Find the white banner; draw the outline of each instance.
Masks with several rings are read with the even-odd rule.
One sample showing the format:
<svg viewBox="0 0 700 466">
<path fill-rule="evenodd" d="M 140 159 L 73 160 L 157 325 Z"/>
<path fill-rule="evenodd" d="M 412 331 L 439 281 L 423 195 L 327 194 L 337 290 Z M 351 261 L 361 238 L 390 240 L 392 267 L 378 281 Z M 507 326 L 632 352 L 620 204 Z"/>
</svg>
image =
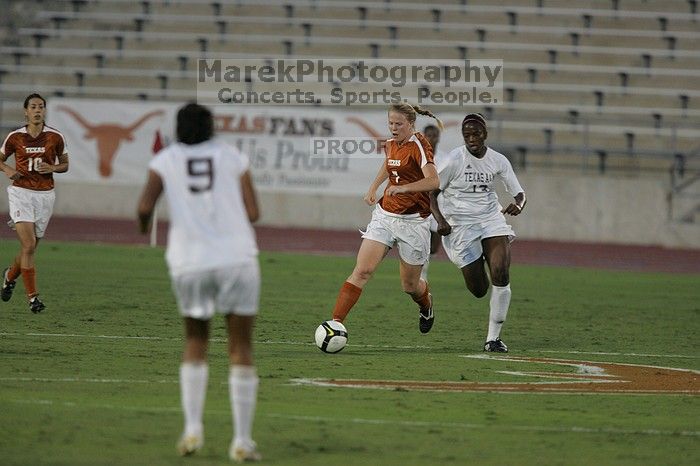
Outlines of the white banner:
<svg viewBox="0 0 700 466">
<path fill-rule="evenodd" d="M 298 107 L 240 106 L 213 106 L 217 134 L 249 155 L 256 185 L 261 191 L 292 192 L 315 194 L 364 194 L 382 162 L 379 157 L 354 153 L 325 157 L 311 154 L 310 146 L 313 141 L 334 138 L 388 138 L 387 113 L 381 110 L 357 111 L 340 109 Z M 49 100 L 47 122 L 65 135 L 70 159 L 70 171 L 60 178 L 74 182 L 141 186 L 145 181 L 148 165 L 158 138 L 165 145 L 174 140 L 175 114 L 182 104 L 53 98 Z M 446 126 L 438 149 L 445 152 L 463 143 L 459 129 L 463 114 L 439 114 Z M 418 130 L 436 122 L 431 118 L 419 116 L 416 126 Z"/>
</svg>

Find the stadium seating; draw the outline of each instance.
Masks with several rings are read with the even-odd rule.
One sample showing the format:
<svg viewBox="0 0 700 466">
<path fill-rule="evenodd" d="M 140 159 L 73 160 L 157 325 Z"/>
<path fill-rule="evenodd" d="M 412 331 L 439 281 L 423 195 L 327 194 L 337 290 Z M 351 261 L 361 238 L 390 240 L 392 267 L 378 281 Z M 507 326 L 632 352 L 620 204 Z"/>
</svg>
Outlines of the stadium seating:
<svg viewBox="0 0 700 466">
<path fill-rule="evenodd" d="M 497 5 L 485 0 L 426 2 L 407 0 L 372 2 L 357 0 L 290 0 L 283 2 L 244 0 L 223 3 L 212 0 L 158 0 L 135 2 L 124 0 L 62 0 L 27 6 L 33 15 L 9 18 L 11 31 L 0 48 L 0 75 L 1 123 L 3 131 L 21 121 L 20 102 L 29 85 L 48 95 L 173 100 L 194 98 L 194 68 L 198 57 L 339 57 L 352 61 L 359 58 L 504 59 L 504 104 L 474 109 L 486 112 L 497 129 L 497 142 L 512 151 L 522 167 L 600 167 L 598 161 L 605 159 L 605 169 L 668 169 L 679 154 L 692 159 L 697 153 L 700 130 L 694 124 L 700 114 L 700 53 L 694 45 L 700 37 L 694 2 L 671 3 L 659 0 L 594 0 L 577 9 L 565 0 L 516 0 Z M 329 85 L 319 85 L 318 93 L 329 92 Z"/>
</svg>

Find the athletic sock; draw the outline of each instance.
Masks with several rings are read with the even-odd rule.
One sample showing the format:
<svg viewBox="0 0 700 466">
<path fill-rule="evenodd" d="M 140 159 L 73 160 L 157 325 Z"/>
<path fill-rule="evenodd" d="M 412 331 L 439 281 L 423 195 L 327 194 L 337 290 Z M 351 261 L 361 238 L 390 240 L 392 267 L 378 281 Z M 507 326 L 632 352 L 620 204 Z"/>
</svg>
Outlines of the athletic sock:
<svg viewBox="0 0 700 466">
<path fill-rule="evenodd" d="M 351 309 L 357 302 L 362 292 L 363 289 L 347 281 L 343 283 L 343 284 L 338 295 L 336 303 L 333 312 L 333 319 L 342 323 L 344 321 Z"/>
<path fill-rule="evenodd" d="M 230 367 L 229 382 L 229 391 L 234 427 L 234 442 L 243 442 L 248 443 L 252 441 L 252 428 L 255 411 L 259 380 L 254 366 L 234 365 Z"/>
<path fill-rule="evenodd" d="M 27 269 L 21 269 L 21 273 L 25 289 L 27 295 L 30 299 L 37 294 L 36 287 L 36 275 L 35 268 L 31 268 Z"/>
<path fill-rule="evenodd" d="M 505 322 L 508 311 L 511 298 L 511 289 L 509 284 L 503 287 L 492 286 L 491 290 L 490 305 L 490 315 L 489 320 L 488 333 L 486 341 L 491 341 L 495 340 L 499 337 L 502 325 Z"/>
<path fill-rule="evenodd" d="M 191 363 L 193 362 L 183 362 L 180 367 L 181 402 L 185 420 L 185 435 L 203 435 L 203 410 L 205 402 L 208 379 L 208 364 L 205 362 Z"/>
<path fill-rule="evenodd" d="M 421 280 L 425 282 L 425 289 L 423 293 L 419 296 L 411 295 L 412 299 L 419 305 L 421 311 L 428 310 L 430 307 L 429 290 L 429 286 L 427 281 Z"/>
<path fill-rule="evenodd" d="M 13 262 L 11 266 L 9 268 L 7 274 L 7 280 L 10 281 L 16 281 L 16 280 L 21 274 L 21 270 L 20 266 L 17 262 Z"/>
</svg>

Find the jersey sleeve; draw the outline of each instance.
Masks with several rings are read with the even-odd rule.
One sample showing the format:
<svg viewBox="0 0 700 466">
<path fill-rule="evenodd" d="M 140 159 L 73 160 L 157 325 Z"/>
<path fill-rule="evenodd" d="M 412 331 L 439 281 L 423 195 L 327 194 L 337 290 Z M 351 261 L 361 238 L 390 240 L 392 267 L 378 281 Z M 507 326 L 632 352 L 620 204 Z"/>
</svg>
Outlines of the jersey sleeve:
<svg viewBox="0 0 700 466">
<path fill-rule="evenodd" d="M 7 156 L 13 155 L 16 151 L 15 140 L 14 133 L 12 133 L 6 137 L 1 147 L 0 148 L 0 152 Z"/>
<path fill-rule="evenodd" d="M 524 192 L 515 174 L 511 164 L 507 158 L 503 157 L 501 163 L 501 170 L 499 170 L 499 175 L 500 175 L 507 192 L 513 196 L 515 196 L 519 193 Z"/>
<path fill-rule="evenodd" d="M 151 159 L 148 165 L 149 169 L 155 172 L 160 176 L 163 177 L 164 165 L 164 157 L 166 150 L 162 150 L 156 155 Z"/>
<path fill-rule="evenodd" d="M 57 152 L 58 156 L 67 155 L 68 152 L 65 137 L 61 134 L 60 134 L 58 139 L 57 148 Z"/>
<path fill-rule="evenodd" d="M 432 147 L 425 137 L 420 133 L 415 133 L 416 139 L 416 144 L 418 149 L 415 154 L 420 167 L 424 167 L 428 163 L 434 163 L 433 155 L 433 151 Z"/>
<path fill-rule="evenodd" d="M 448 154 L 441 156 L 438 160 L 436 164 L 436 169 L 437 169 L 440 182 L 440 190 L 444 190 L 450 183 L 453 179 L 457 168 L 456 165 L 456 158 L 454 155 L 454 150 Z"/>
<path fill-rule="evenodd" d="M 224 153 L 224 158 L 232 168 L 236 176 L 240 176 L 250 169 L 250 156 L 247 154 L 242 152 L 234 146 L 221 141 L 221 143 Z"/>
</svg>

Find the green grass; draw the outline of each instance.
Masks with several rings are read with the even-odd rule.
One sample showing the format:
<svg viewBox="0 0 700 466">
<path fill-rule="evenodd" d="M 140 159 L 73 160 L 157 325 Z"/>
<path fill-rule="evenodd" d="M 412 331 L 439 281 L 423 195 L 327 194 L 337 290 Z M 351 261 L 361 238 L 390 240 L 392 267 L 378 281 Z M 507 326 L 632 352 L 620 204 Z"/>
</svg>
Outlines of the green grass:
<svg viewBox="0 0 700 466">
<path fill-rule="evenodd" d="M 699 464 L 700 406 L 697 396 L 459 393 L 317 387 L 290 383 L 295 378 L 353 378 L 452 381 L 516 381 L 518 377 L 496 371 L 542 370 L 568 372 L 567 368 L 461 357 L 479 353 L 487 327 L 488 301 L 469 296 L 456 269 L 448 262 L 431 263 L 430 274 L 436 309 L 436 325 L 428 335 L 418 334 L 416 308 L 400 290 L 397 260 L 388 258 L 369 284 L 347 322 L 351 342 L 341 354 L 324 355 L 311 344 L 314 328 L 329 315 L 339 287 L 353 266 L 354 258 L 262 253 L 263 292 L 256 334 L 256 357 L 261 381 L 254 435 L 266 460 L 262 464 L 287 465 L 467 465 L 692 465 Z M 171 292 L 161 249 L 45 242 L 37 258 L 39 287 L 48 309 L 40 316 L 29 313 L 20 282 L 12 301 L 0 305 L 0 465 L 225 464 L 232 428 L 226 381 L 227 363 L 222 319 L 214 320 L 210 353 L 210 378 L 205 417 L 206 444 L 200 455 L 182 460 L 175 455 L 174 444 L 182 427 L 177 376 L 182 344 L 182 326 Z M 696 339 L 700 333 L 698 276 L 616 272 L 561 268 L 513 266 L 512 270 L 513 301 L 503 336 L 513 355 L 643 364 L 699 370 L 700 360 Z M 0 262 L 8 262 L 18 246 L 15 241 L 0 241 Z"/>
</svg>

